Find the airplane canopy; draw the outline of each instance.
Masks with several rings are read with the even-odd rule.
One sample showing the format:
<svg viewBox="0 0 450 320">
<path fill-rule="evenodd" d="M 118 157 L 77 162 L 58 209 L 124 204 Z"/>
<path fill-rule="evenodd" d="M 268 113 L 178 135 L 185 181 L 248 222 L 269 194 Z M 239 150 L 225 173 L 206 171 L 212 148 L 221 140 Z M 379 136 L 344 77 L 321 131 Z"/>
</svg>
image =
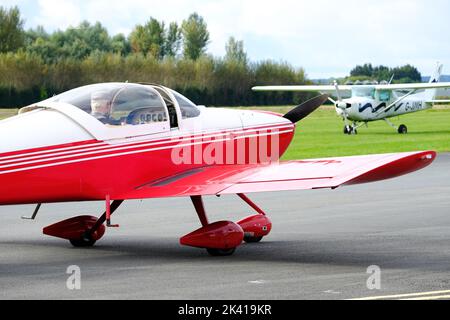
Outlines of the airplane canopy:
<svg viewBox="0 0 450 320">
<path fill-rule="evenodd" d="M 77 88 L 48 99 L 46 102 L 58 102 L 70 104 L 90 114 L 103 123 L 109 125 L 136 125 L 148 123 L 163 122 L 168 121 L 168 114 L 164 100 L 156 90 L 150 87 L 136 84 L 122 83 L 101 83 Z"/>
<path fill-rule="evenodd" d="M 176 108 L 179 108 L 180 118 L 186 119 L 198 117 L 201 112 L 194 103 L 176 91 L 158 85 L 123 83 L 101 83 L 81 87 L 68 91 L 36 104 L 21 109 L 19 113 L 24 113 L 35 109 L 39 106 L 51 103 L 62 103 L 73 106 L 87 113 L 106 125 L 115 126 L 136 125 L 169 122 L 177 122 L 174 118 L 177 113 Z"/>
</svg>

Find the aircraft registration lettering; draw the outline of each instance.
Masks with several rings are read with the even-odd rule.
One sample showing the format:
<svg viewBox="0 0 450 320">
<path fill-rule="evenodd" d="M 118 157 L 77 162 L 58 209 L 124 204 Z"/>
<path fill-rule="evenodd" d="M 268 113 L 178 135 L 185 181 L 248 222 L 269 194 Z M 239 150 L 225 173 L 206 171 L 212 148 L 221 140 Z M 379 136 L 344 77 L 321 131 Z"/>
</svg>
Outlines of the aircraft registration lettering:
<svg viewBox="0 0 450 320">
<path fill-rule="evenodd" d="M 405 109 L 407 112 L 412 111 L 417 111 L 422 109 L 423 107 L 423 103 L 420 101 L 415 101 L 413 102 L 407 102 L 405 106 Z"/>
<path fill-rule="evenodd" d="M 142 113 L 140 116 L 140 123 L 143 124 L 158 122 L 162 122 L 167 121 L 166 115 L 163 113 Z"/>
</svg>

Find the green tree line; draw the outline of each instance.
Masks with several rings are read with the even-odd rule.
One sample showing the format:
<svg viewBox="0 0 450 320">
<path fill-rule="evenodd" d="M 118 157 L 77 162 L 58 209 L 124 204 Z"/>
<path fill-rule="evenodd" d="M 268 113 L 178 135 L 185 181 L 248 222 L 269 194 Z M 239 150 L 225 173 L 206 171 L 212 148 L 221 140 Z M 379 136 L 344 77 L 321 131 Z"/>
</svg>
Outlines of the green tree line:
<svg viewBox="0 0 450 320">
<path fill-rule="evenodd" d="M 67 90 L 87 84 L 102 82 L 134 82 L 157 83 L 170 87 L 184 94 L 197 103 L 217 106 L 290 104 L 308 98 L 310 95 L 287 93 L 253 93 L 250 88 L 255 85 L 274 84 L 303 84 L 307 82 L 304 70 L 294 68 L 287 63 L 271 61 L 253 62 L 249 61 L 242 42 L 231 37 L 226 44 L 226 55 L 222 57 L 214 57 L 206 53 L 210 38 L 206 21 L 195 12 L 179 25 L 175 21 L 167 25 L 151 17 L 144 25 L 136 25 L 128 37 L 122 34 L 111 36 L 99 21 L 93 25 L 86 21 L 77 26 L 49 33 L 42 27 L 24 31 L 24 22 L 17 7 L 7 9 L 0 6 L 0 106 L 14 107 L 27 105 Z"/>
<path fill-rule="evenodd" d="M 382 65 L 374 67 L 371 63 L 367 63 L 365 64 L 356 66 L 350 73 L 350 77 L 346 80 L 367 80 L 388 81 L 392 78 L 394 83 L 416 83 L 422 81 L 422 76 L 416 67 L 409 65 L 392 68 L 387 67 Z"/>
</svg>

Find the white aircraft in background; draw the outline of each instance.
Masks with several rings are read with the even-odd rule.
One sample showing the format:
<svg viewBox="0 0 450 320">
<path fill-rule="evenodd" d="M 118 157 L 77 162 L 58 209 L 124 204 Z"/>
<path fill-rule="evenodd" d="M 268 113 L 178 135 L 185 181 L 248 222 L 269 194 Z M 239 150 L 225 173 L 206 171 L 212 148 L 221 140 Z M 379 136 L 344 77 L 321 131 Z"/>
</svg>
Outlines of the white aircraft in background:
<svg viewBox="0 0 450 320">
<path fill-rule="evenodd" d="M 336 111 L 343 119 L 345 123 L 344 134 L 357 134 L 357 129 L 363 125 L 367 126 L 369 122 L 383 120 L 388 124 L 398 130 L 399 134 L 406 134 L 408 131 L 407 126 L 403 124 L 397 127 L 387 119 L 405 114 L 426 110 L 432 108 L 434 103 L 443 102 L 450 102 L 450 100 L 436 100 L 437 89 L 450 87 L 450 82 L 444 83 L 439 82 L 441 76 L 443 65 L 438 63 L 437 70 L 428 83 L 396 84 L 384 83 L 372 85 L 349 85 L 339 86 L 336 81 L 333 85 L 280 86 L 260 86 L 252 88 L 255 91 L 284 91 L 307 92 L 318 92 L 325 93 L 336 92 L 337 101 L 329 98 L 335 105 Z M 342 99 L 342 92 L 351 92 L 351 98 L 347 99 Z"/>
</svg>

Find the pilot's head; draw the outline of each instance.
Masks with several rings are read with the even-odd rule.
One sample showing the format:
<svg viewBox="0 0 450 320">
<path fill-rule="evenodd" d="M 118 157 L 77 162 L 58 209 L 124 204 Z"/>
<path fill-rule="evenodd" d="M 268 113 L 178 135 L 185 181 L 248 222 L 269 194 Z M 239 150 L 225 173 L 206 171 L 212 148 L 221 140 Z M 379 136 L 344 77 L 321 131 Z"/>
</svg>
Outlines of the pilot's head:
<svg viewBox="0 0 450 320">
<path fill-rule="evenodd" d="M 111 100 L 109 96 L 109 93 L 105 91 L 98 91 L 91 94 L 91 104 L 92 114 L 96 116 L 102 116 L 108 118 L 111 114 Z"/>
</svg>

